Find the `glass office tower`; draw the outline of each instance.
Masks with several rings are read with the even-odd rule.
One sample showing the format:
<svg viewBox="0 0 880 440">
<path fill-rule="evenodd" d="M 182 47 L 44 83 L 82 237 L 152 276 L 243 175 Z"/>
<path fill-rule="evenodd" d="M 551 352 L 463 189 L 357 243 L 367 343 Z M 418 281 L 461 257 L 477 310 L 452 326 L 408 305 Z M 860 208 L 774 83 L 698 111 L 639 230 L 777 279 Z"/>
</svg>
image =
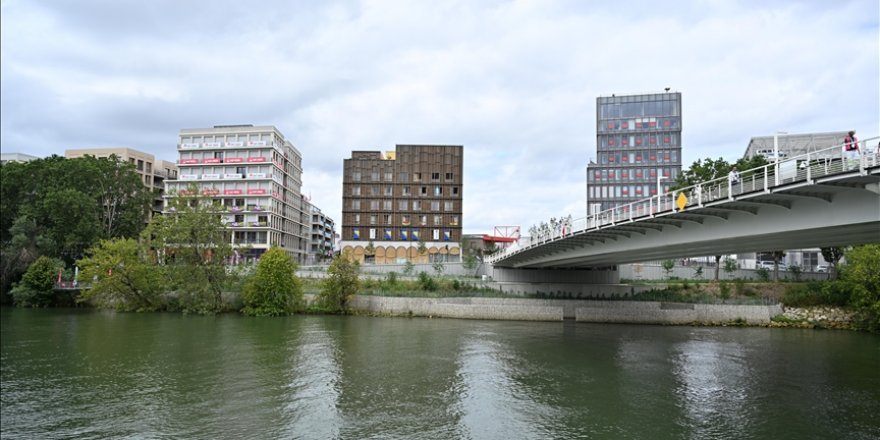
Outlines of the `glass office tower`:
<svg viewBox="0 0 880 440">
<path fill-rule="evenodd" d="M 587 203 L 591 213 L 656 195 L 659 187 L 661 192 L 666 192 L 681 171 L 681 94 L 676 92 L 652 94 L 602 97 L 597 97 L 597 161 L 587 166 Z"/>
</svg>

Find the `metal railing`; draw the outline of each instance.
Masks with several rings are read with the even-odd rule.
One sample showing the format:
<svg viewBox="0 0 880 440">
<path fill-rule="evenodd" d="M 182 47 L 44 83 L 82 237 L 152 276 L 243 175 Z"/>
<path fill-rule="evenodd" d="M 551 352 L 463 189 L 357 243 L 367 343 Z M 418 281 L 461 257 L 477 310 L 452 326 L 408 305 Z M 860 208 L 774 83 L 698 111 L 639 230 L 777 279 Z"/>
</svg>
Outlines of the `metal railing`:
<svg viewBox="0 0 880 440">
<path fill-rule="evenodd" d="M 817 178 L 857 170 L 861 172 L 868 168 L 880 166 L 880 146 L 869 148 L 869 144 L 875 145 L 880 136 L 858 141 L 860 152 L 857 159 L 849 158 L 842 143 L 825 149 L 810 152 L 740 172 L 738 181 L 726 176 L 668 192 L 605 210 L 589 216 L 565 221 L 550 221 L 551 227 L 542 227 L 538 234 L 529 237 L 524 245 L 508 248 L 489 257 L 487 261 L 493 263 L 515 253 L 586 231 L 597 230 L 622 223 L 628 223 L 641 218 L 661 216 L 684 211 L 689 207 L 700 206 L 719 200 L 733 200 L 736 196 L 756 192 L 770 192 L 771 188 L 798 182 L 811 181 Z M 677 207 L 677 200 L 684 193 L 683 208 Z"/>
</svg>

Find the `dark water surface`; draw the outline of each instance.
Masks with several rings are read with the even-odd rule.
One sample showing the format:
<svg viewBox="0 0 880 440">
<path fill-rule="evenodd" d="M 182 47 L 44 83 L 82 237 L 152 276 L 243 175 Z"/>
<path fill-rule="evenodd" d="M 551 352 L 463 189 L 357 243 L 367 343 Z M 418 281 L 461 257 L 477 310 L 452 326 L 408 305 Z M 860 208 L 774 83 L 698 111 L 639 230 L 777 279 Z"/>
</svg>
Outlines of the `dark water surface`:
<svg viewBox="0 0 880 440">
<path fill-rule="evenodd" d="M 266 320 L 233 316 L 198 317 L 173 314 L 132 314 L 71 310 L 2 310 L 2 355 L 0 359 L 0 435 L 4 439 L 192 438 L 499 439 L 880 439 L 880 336 L 852 332 L 753 328 L 708 328 L 390 318 L 302 316 Z"/>
</svg>

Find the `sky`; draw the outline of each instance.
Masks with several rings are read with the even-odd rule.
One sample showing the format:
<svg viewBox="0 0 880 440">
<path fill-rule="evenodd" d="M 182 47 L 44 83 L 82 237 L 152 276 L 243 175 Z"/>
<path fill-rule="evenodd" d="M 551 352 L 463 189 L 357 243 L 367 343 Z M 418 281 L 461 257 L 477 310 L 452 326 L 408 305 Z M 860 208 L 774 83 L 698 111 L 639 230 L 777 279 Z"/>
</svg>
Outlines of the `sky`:
<svg viewBox="0 0 880 440">
<path fill-rule="evenodd" d="M 44 156 L 64 154 L 64 149 L 127 146 L 174 162 L 179 129 L 229 124 L 275 125 L 303 155 L 303 193 L 338 222 L 341 217 L 343 160 L 354 150 L 393 150 L 396 144 L 451 144 L 464 146 L 463 233 L 492 233 L 495 225 L 530 225 L 569 214 L 578 219 L 585 210 L 585 165 L 596 156 L 596 97 L 661 92 L 667 87 L 682 94 L 682 153 L 684 169 L 699 158 L 741 158 L 751 137 L 777 132 L 800 133 L 856 130 L 863 140 L 880 134 L 880 40 L 878 0 L 825 1 L 687 0 L 672 2 L 640 1 L 351 0 L 333 1 L 148 0 L 1 0 L 0 9 L 0 150 Z"/>
</svg>

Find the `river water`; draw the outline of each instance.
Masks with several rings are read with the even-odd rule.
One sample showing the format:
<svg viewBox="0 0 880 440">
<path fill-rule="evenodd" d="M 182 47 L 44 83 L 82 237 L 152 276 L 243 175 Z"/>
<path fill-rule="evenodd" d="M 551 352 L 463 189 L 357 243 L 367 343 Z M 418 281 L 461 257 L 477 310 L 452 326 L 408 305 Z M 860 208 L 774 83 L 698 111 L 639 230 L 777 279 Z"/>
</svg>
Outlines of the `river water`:
<svg viewBox="0 0 880 440">
<path fill-rule="evenodd" d="M 391 318 L 304 316 L 281 318 L 207 317 L 172 314 L 128 314 L 82 310 L 2 310 L 0 435 L 3 439 L 214 438 L 477 439 L 880 439 L 880 336 L 852 332 L 786 329 L 677 327 Z"/>
</svg>

